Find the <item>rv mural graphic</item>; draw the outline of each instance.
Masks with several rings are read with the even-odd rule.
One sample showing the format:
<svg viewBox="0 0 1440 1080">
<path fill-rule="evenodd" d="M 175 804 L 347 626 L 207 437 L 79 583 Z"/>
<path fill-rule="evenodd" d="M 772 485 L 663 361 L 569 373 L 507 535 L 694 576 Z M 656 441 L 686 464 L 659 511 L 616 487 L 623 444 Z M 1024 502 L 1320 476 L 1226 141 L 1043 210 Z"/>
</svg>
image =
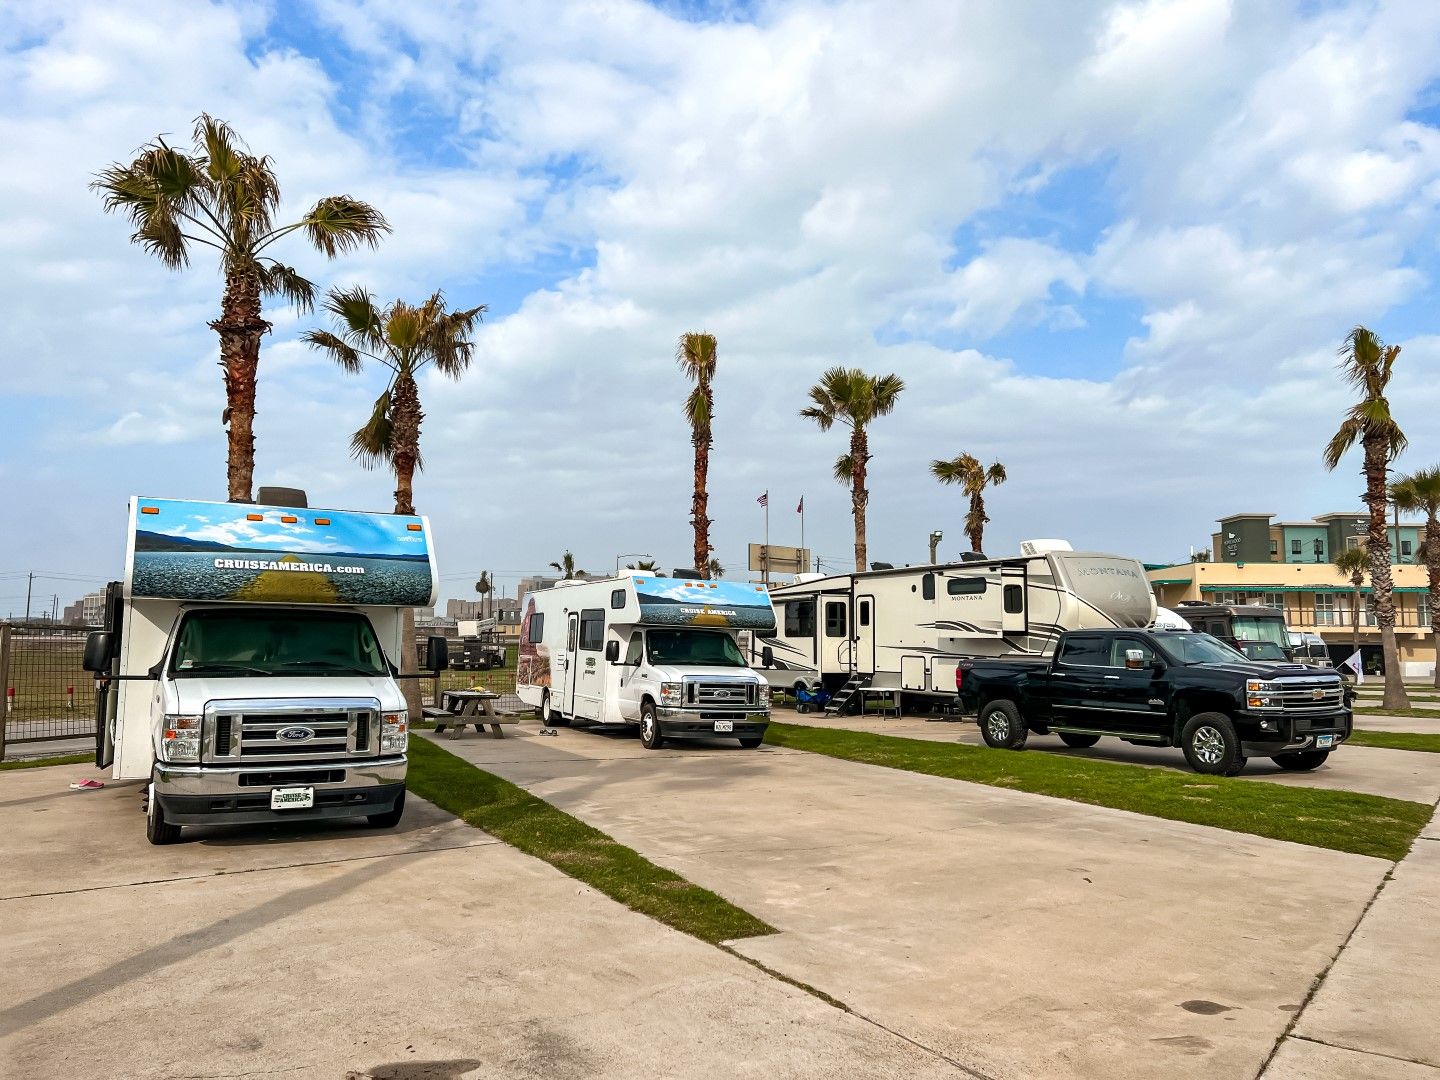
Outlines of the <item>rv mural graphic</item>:
<svg viewBox="0 0 1440 1080">
<path fill-rule="evenodd" d="M 138 498 L 131 501 L 132 539 L 126 586 L 131 598 L 405 606 L 422 606 L 431 603 L 435 583 L 427 528 L 421 517 Z"/>
<path fill-rule="evenodd" d="M 549 649 L 541 642 L 531 640 L 533 621 L 537 616 L 534 597 L 529 597 L 520 629 L 520 640 L 517 664 L 517 683 L 549 687 L 551 683 Z"/>
<path fill-rule="evenodd" d="M 771 633 L 775 628 L 775 618 L 768 594 L 763 587 L 739 582 L 652 578 L 636 578 L 634 582 L 642 623 L 653 625 L 688 625 L 748 629 Z"/>
</svg>

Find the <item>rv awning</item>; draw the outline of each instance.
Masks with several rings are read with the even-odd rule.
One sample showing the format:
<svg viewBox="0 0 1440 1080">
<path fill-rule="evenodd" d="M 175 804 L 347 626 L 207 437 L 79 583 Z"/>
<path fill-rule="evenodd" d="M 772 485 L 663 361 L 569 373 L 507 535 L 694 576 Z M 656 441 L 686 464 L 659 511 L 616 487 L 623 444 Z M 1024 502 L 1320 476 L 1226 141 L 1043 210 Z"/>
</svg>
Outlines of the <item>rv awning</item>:
<svg viewBox="0 0 1440 1080">
<path fill-rule="evenodd" d="M 1246 584 L 1244 585 L 1201 585 L 1200 592 L 1242 592 L 1246 593 L 1263 592 L 1303 592 L 1349 594 L 1353 593 L 1353 587 L 1333 585 L 1306 585 L 1302 586 L 1260 585 Z M 1396 593 L 1425 593 L 1429 589 L 1425 587 L 1394 587 L 1392 591 Z M 1360 588 L 1362 593 L 1372 592 L 1371 587 L 1367 585 Z"/>
</svg>

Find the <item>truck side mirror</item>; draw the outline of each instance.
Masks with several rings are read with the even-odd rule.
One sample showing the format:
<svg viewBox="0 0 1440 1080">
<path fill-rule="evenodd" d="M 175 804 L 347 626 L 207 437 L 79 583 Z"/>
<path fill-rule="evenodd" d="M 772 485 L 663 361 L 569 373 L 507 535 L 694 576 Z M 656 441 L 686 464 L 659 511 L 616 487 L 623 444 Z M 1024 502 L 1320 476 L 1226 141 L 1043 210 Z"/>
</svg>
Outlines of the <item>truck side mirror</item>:
<svg viewBox="0 0 1440 1080">
<path fill-rule="evenodd" d="M 762 659 L 762 667 L 768 669 L 774 667 L 774 655 L 773 648 L 767 645 L 763 647 L 761 655 Z"/>
<path fill-rule="evenodd" d="M 1143 651 L 1138 649 L 1130 649 L 1126 651 L 1126 658 L 1125 665 L 1128 670 L 1140 670 L 1145 667 Z"/>
<path fill-rule="evenodd" d="M 449 668 L 448 641 L 444 636 L 429 636 L 427 639 L 425 657 L 425 668 L 430 671 L 440 672 Z"/>
<path fill-rule="evenodd" d="M 605 651 L 605 660 L 609 663 L 618 663 L 620 656 L 620 644 L 618 640 L 611 640 L 606 642 Z"/>
<path fill-rule="evenodd" d="M 87 672 L 98 674 L 108 673 L 114 645 L 113 634 L 108 631 L 95 631 L 88 634 L 83 654 L 83 669 Z"/>
</svg>

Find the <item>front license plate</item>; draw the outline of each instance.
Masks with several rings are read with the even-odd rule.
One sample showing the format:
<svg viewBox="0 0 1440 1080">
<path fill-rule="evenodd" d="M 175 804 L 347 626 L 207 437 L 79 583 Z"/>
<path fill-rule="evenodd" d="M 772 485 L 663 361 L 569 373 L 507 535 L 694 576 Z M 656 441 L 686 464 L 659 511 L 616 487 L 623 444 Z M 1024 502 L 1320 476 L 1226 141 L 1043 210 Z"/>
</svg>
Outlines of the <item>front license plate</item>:
<svg viewBox="0 0 1440 1080">
<path fill-rule="evenodd" d="M 1330 748 L 1334 746 L 1335 742 L 1335 735 L 1320 735 L 1316 737 L 1316 748 Z"/>
<path fill-rule="evenodd" d="M 313 808 L 314 804 L 314 787 L 297 787 L 275 788 L 271 790 L 271 810 L 279 810 Z"/>
<path fill-rule="evenodd" d="M 717 733 L 729 733 L 733 732 L 733 721 L 724 720 L 714 721 L 714 731 Z"/>
</svg>

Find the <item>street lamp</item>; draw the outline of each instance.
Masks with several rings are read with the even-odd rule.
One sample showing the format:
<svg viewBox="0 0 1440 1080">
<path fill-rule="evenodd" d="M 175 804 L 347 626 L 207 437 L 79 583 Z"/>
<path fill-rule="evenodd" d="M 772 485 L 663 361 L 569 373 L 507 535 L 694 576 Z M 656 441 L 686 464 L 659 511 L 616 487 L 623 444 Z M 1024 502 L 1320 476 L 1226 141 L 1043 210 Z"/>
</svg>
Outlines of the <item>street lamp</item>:
<svg viewBox="0 0 1440 1080">
<path fill-rule="evenodd" d="M 929 561 L 932 566 L 937 563 L 937 552 L 938 546 L 943 538 L 943 532 L 940 530 L 934 530 L 929 535 Z"/>
<path fill-rule="evenodd" d="M 620 563 L 622 559 L 635 558 L 640 559 L 653 560 L 653 556 L 647 553 L 630 553 L 628 554 L 617 554 L 615 565 L 615 575 L 619 577 Z"/>
</svg>

